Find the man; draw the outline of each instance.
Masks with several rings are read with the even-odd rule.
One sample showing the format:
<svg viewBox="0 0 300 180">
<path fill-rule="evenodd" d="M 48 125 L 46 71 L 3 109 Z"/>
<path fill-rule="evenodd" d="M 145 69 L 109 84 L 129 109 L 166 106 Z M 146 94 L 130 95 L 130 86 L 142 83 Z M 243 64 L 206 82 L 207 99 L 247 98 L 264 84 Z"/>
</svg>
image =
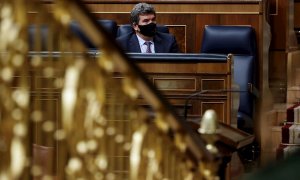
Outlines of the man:
<svg viewBox="0 0 300 180">
<path fill-rule="evenodd" d="M 132 9 L 131 14 L 131 18 L 130 18 L 132 29 L 133 27 L 134 32 L 124 35 L 116 39 L 119 44 L 125 52 L 146 53 L 179 53 L 179 49 L 176 40 L 174 36 L 170 34 L 158 32 L 156 30 L 156 13 L 154 7 L 146 3 L 139 3 Z"/>
</svg>

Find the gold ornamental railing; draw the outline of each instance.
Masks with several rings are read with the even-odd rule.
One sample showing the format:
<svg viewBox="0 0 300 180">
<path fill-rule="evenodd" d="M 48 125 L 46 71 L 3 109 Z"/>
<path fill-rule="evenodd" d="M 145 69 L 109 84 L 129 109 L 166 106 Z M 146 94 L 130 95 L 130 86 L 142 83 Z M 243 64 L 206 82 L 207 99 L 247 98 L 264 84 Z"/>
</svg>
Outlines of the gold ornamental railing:
<svg viewBox="0 0 300 180">
<path fill-rule="evenodd" d="M 71 0 L 57 1 L 50 11 L 35 1 L 21 0 L 2 0 L 0 4 L 0 100 L 0 179 L 130 179 L 134 180 L 149 179 L 217 179 L 218 162 L 215 154 L 207 149 L 202 139 L 189 128 L 182 120 L 178 119 L 170 106 L 150 83 L 140 70 L 132 63 L 94 20 L 83 5 L 79 1 Z M 95 58 L 69 29 L 69 24 L 74 20 L 81 24 L 82 30 L 95 45 L 101 50 L 101 55 Z M 155 112 L 151 115 L 136 102 L 139 97 L 143 97 Z M 34 26 L 34 38 L 30 39 L 28 35 L 28 28 Z M 114 78 L 114 72 L 120 73 L 123 78 Z M 43 36 L 44 27 L 47 27 L 47 38 Z M 33 52 L 29 52 L 29 43 L 33 44 L 32 48 Z M 42 47 L 45 41 L 46 47 Z"/>
</svg>

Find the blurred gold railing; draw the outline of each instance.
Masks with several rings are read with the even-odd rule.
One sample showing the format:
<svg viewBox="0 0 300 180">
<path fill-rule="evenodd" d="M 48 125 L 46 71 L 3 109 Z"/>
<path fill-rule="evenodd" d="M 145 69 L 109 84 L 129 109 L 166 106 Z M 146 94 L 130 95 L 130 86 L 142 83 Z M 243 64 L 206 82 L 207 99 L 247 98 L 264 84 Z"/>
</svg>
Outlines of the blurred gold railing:
<svg viewBox="0 0 300 180">
<path fill-rule="evenodd" d="M 0 179 L 124 179 L 138 180 L 143 179 L 217 179 L 218 161 L 215 154 L 207 150 L 203 140 L 188 127 L 184 122 L 177 118 L 170 105 L 166 102 L 138 68 L 131 62 L 127 58 L 107 33 L 103 31 L 80 2 L 72 0 L 57 1 L 51 14 L 35 1 L 17 0 L 5 0 L 0 3 L 0 48 L 1 54 L 0 61 L 0 96 L 1 100 L 0 139 Z M 95 60 L 95 56 L 91 56 L 80 41 L 73 35 L 69 28 L 70 20 L 75 20 L 80 23 L 83 31 L 96 46 L 101 49 L 101 55 Z M 34 53 L 28 54 L 28 35 L 27 31 L 30 24 L 36 25 L 34 40 Z M 148 102 L 154 111 L 154 117 L 150 116 L 147 111 L 137 104 L 137 98 L 141 96 Z M 42 52 L 42 38 L 41 34 L 43 26 L 47 26 L 48 31 L 46 52 Z M 114 72 L 120 72 L 123 78 L 114 78 Z M 53 50 L 60 51 L 58 56 Z"/>
</svg>

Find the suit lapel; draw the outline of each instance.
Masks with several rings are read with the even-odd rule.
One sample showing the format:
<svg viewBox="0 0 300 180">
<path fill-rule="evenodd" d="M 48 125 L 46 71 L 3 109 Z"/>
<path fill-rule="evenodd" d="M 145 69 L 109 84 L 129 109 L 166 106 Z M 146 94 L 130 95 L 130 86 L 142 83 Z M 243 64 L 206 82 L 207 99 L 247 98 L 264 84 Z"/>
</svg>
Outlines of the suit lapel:
<svg viewBox="0 0 300 180">
<path fill-rule="evenodd" d="M 139 43 L 137 38 L 135 34 L 132 34 L 131 38 L 129 40 L 128 47 L 129 45 L 128 49 L 129 51 L 127 52 L 132 52 L 141 53 L 141 51 Z"/>
<path fill-rule="evenodd" d="M 162 39 L 160 37 L 156 36 L 155 36 L 153 40 L 154 41 L 155 49 L 155 53 L 160 53 L 164 52 L 163 49 L 164 49 L 164 45 Z"/>
</svg>

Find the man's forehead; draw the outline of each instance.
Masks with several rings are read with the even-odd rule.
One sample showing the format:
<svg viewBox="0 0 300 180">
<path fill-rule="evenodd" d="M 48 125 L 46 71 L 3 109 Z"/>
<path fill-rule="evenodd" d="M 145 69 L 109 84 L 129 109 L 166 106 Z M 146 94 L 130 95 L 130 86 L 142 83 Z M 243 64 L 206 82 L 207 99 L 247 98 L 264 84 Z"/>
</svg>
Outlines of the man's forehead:
<svg viewBox="0 0 300 180">
<path fill-rule="evenodd" d="M 143 14 L 139 15 L 140 17 L 140 19 L 144 19 L 153 18 L 156 16 L 153 14 Z"/>
</svg>

